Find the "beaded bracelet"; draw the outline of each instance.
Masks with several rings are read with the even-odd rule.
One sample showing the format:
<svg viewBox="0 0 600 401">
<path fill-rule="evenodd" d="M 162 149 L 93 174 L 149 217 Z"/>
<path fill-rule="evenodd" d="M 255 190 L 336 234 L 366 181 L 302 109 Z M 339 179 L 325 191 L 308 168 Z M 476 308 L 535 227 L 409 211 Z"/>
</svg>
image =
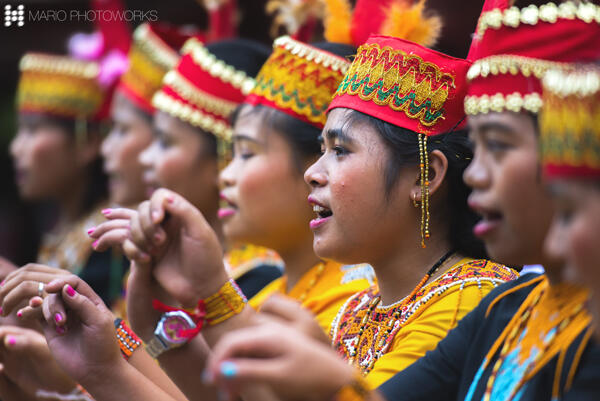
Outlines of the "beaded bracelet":
<svg viewBox="0 0 600 401">
<path fill-rule="evenodd" d="M 246 297 L 233 279 L 229 279 L 219 290 L 218 292 L 205 299 L 204 300 L 206 311 L 205 321 L 210 325 L 215 325 L 224 321 L 242 312 L 247 302 Z"/>
<path fill-rule="evenodd" d="M 362 376 L 357 374 L 352 382 L 348 384 L 343 387 L 337 392 L 333 398 L 333 401 L 366 401 L 367 397 L 370 392 L 365 380 Z"/>
<path fill-rule="evenodd" d="M 116 318 L 114 323 L 116 330 L 116 334 L 123 357 L 127 360 L 133 353 L 142 343 L 141 339 L 130 329 L 122 319 Z"/>
</svg>

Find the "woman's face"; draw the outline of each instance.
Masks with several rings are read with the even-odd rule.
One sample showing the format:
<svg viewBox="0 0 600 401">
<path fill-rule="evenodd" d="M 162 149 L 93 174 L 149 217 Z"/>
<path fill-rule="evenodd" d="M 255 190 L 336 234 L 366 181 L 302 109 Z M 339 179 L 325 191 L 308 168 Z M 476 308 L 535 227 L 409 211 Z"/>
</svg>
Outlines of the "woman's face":
<svg viewBox="0 0 600 401">
<path fill-rule="evenodd" d="M 16 173 L 16 181 L 21 197 L 28 200 L 39 200 L 59 197 L 67 191 L 81 168 L 83 168 L 83 161 L 73 136 L 57 123 L 41 115 L 29 115 L 21 114 L 19 118 L 18 130 L 10 145 L 10 150 Z"/>
<path fill-rule="evenodd" d="M 464 173 L 464 181 L 473 189 L 469 199 L 469 206 L 482 217 L 473 232 L 484 241 L 489 255 L 493 259 L 509 265 L 517 265 L 542 263 L 547 260 L 542 253 L 544 240 L 552 218 L 552 205 L 541 183 L 537 149 L 537 139 L 534 119 L 525 114 L 506 112 L 474 116 L 469 119 L 470 136 L 475 146 L 473 161 Z"/>
<path fill-rule="evenodd" d="M 146 187 L 142 179 L 143 167 L 138 158 L 141 151 L 147 147 L 152 141 L 152 123 L 141 115 L 142 111 L 138 109 L 121 94 L 117 92 L 112 105 L 111 115 L 113 122 L 113 127 L 102 143 L 101 152 L 104 159 L 104 169 L 109 179 L 109 190 L 111 201 L 120 205 L 133 205 L 142 201 L 146 198 Z"/>
<path fill-rule="evenodd" d="M 244 106 L 241 110 L 234 126 L 233 146 L 234 156 L 231 162 L 220 174 L 221 192 L 221 207 L 218 214 L 222 221 L 224 233 L 229 241 L 251 243 L 267 247 L 281 252 L 298 245 L 298 241 L 304 241 L 312 235 L 308 225 L 312 215 L 311 206 L 306 202 L 309 190 L 304 181 L 302 172 L 296 164 L 289 144 L 283 135 L 266 128 L 264 122 L 264 113 L 250 106 Z"/>
<path fill-rule="evenodd" d="M 320 159 L 305 172 L 305 180 L 313 189 L 308 199 L 317 215 L 310 224 L 314 234 L 314 250 L 319 257 L 338 261 L 344 263 L 355 263 L 366 262 L 374 265 L 392 252 L 397 245 L 394 240 L 404 233 L 408 216 L 414 217 L 410 200 L 410 192 L 417 176 L 416 169 L 407 167 L 402 169 L 393 190 L 387 199 L 384 181 L 384 168 L 387 158 L 387 147 L 374 128 L 365 123 L 346 124 L 349 109 L 336 108 L 330 112 L 323 133 L 323 153 Z"/>
<path fill-rule="evenodd" d="M 154 119 L 154 126 L 155 136 L 153 142 L 139 155 L 139 161 L 144 167 L 144 179 L 148 197 L 156 188 L 163 187 L 173 190 L 188 200 L 202 211 L 206 211 L 211 197 L 217 190 L 218 170 L 216 156 L 209 154 L 207 141 L 197 129 L 181 120 L 162 112 L 157 112 Z"/>
<path fill-rule="evenodd" d="M 598 271 L 598 261 L 600 261 L 600 248 L 598 244 L 598 230 L 600 226 L 600 185 L 593 180 L 559 179 L 553 181 L 550 185 L 550 193 L 554 203 L 556 212 L 545 243 L 545 248 L 547 252 L 557 258 L 565 261 L 565 268 L 563 272 L 563 279 L 586 285 L 592 288 L 596 294 L 600 294 L 600 275 Z"/>
</svg>

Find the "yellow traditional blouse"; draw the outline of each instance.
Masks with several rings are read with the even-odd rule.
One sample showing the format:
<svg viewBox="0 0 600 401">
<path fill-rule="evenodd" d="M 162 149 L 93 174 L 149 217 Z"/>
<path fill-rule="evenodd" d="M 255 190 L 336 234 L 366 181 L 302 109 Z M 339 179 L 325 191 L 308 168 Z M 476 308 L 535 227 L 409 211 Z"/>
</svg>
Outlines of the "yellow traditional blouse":
<svg viewBox="0 0 600 401">
<path fill-rule="evenodd" d="M 353 295 L 366 289 L 372 287 L 376 288 L 376 281 L 375 274 L 371 266 L 367 264 L 351 265 L 343 265 L 333 262 L 321 262 L 312 268 L 302 276 L 295 286 L 287 291 L 287 281 L 285 276 L 275 280 L 268 285 L 260 292 L 248 301 L 251 307 L 258 310 L 268 297 L 276 293 L 284 294 L 301 302 L 302 306 L 314 314 L 318 322 L 325 331 L 329 333 L 331 324 L 337 312 L 347 299 Z"/>
<path fill-rule="evenodd" d="M 263 265 L 277 266 L 283 271 L 284 265 L 283 261 L 277 253 L 267 248 L 249 244 L 245 245 L 239 246 L 233 248 L 225 254 L 224 261 L 225 267 L 230 277 L 236 280 L 245 274 L 257 267 Z"/>
<path fill-rule="evenodd" d="M 441 276 L 421 288 L 412 300 L 404 299 L 387 307 L 379 305 L 379 293 L 375 286 L 351 297 L 342 307 L 332 323 L 330 332 L 333 346 L 346 360 L 359 368 L 365 376 L 369 386 L 374 389 L 419 359 L 429 350 L 433 350 L 462 317 L 474 309 L 484 296 L 498 285 L 517 278 L 518 274 L 508 267 L 485 260 L 476 260 L 465 258 L 454 265 Z"/>
</svg>

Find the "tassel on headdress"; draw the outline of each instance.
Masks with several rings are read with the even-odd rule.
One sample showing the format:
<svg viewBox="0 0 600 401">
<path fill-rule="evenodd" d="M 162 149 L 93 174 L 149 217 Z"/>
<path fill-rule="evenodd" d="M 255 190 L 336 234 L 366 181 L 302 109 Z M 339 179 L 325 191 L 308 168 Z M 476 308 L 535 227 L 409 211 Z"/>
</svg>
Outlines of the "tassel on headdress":
<svg viewBox="0 0 600 401">
<path fill-rule="evenodd" d="M 324 5 L 321 0 L 268 0 L 266 6 L 266 12 L 274 17 L 273 25 L 271 29 L 271 35 L 274 37 L 279 36 L 281 29 L 295 39 L 304 42 L 309 42 L 311 38 L 318 21 L 323 18 L 324 10 Z"/>
</svg>

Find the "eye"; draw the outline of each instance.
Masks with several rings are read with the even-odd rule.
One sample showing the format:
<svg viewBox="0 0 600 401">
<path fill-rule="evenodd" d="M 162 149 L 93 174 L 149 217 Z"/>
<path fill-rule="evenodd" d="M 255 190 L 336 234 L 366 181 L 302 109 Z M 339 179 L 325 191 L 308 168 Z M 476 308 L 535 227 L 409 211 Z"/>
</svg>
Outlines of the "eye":
<svg viewBox="0 0 600 401">
<path fill-rule="evenodd" d="M 334 151 L 336 156 L 339 157 L 346 155 L 349 153 L 348 150 L 343 147 L 339 145 L 337 145 L 333 147 L 333 151 Z"/>
<path fill-rule="evenodd" d="M 500 152 L 505 151 L 511 148 L 511 147 L 512 146 L 507 143 L 500 141 L 492 139 L 488 139 L 485 141 L 485 145 L 490 151 L 495 152 Z"/>
</svg>

